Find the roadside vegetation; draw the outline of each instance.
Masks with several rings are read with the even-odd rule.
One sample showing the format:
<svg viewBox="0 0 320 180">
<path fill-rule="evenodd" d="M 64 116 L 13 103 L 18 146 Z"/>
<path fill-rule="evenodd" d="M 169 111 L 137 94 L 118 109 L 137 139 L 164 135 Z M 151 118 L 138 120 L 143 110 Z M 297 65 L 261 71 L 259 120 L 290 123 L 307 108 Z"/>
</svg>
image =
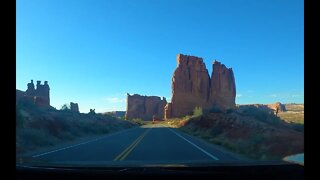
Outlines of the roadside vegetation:
<svg viewBox="0 0 320 180">
<path fill-rule="evenodd" d="M 259 160 L 274 160 L 281 159 L 285 156 L 304 152 L 303 125 L 294 123 L 287 123 L 275 115 L 259 109 L 251 107 L 245 111 L 241 112 L 234 110 L 230 110 L 223 112 L 216 109 L 205 110 L 199 115 L 199 110 L 195 108 L 193 116 L 186 116 L 182 118 L 176 118 L 167 120 L 164 123 L 171 127 L 177 128 L 182 131 L 189 134 L 203 139 L 210 143 L 216 144 L 247 157 Z"/>
<path fill-rule="evenodd" d="M 133 127 L 138 126 L 138 124 L 133 122 L 123 120 L 107 115 L 92 113 L 85 114 L 83 113 L 72 112 L 67 105 L 63 105 L 59 111 L 52 107 L 48 108 L 40 108 L 29 102 L 18 102 L 16 105 L 16 153 L 19 154 L 39 149 L 77 140 L 77 139 L 87 137 L 101 135 L 105 135 L 114 132 Z"/>
<path fill-rule="evenodd" d="M 140 126 L 145 125 L 149 123 L 148 121 L 145 121 L 139 118 L 135 118 L 131 120 L 127 120 L 127 121 L 132 122 Z"/>
</svg>

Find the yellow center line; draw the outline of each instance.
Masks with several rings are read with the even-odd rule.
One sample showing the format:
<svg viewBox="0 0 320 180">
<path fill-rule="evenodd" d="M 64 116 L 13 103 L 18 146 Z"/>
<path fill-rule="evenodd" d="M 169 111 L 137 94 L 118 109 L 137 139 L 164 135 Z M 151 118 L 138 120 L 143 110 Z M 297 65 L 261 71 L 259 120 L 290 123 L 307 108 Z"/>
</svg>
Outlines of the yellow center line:
<svg viewBox="0 0 320 180">
<path fill-rule="evenodd" d="M 113 160 L 115 161 L 120 160 L 120 161 L 126 158 L 130 153 L 141 141 L 145 136 L 151 129 L 146 130 L 143 134 L 142 134 L 131 144 L 121 153 Z"/>
</svg>

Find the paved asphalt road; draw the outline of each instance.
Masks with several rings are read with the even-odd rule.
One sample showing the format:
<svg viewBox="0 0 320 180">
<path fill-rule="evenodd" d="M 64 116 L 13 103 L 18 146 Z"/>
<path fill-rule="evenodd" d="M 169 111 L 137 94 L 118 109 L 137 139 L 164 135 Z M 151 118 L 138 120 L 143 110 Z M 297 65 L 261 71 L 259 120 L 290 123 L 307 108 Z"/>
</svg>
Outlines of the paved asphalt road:
<svg viewBox="0 0 320 180">
<path fill-rule="evenodd" d="M 139 164 L 139 162 L 145 164 L 159 164 L 164 163 L 168 164 L 206 162 L 214 163 L 219 162 L 237 161 L 237 158 L 231 154 L 218 149 L 214 146 L 203 141 L 185 134 L 173 128 L 169 128 L 159 124 L 152 124 L 126 130 L 105 136 L 101 138 L 85 142 L 46 152 L 39 153 L 32 156 L 33 159 L 43 162 L 47 162 L 59 164 L 86 164 L 90 163 L 95 164 L 131 164 Z"/>
</svg>

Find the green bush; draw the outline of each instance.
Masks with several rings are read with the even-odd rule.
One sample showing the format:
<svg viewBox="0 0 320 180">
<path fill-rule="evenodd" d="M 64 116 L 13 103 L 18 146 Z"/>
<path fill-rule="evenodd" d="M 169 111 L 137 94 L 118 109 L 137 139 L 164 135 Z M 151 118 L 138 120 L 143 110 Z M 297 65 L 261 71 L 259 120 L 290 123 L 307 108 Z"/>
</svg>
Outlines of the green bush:
<svg viewBox="0 0 320 180">
<path fill-rule="evenodd" d="M 198 117 L 202 115 L 203 114 L 202 109 L 202 107 L 195 107 L 193 113 L 193 117 Z"/>
</svg>

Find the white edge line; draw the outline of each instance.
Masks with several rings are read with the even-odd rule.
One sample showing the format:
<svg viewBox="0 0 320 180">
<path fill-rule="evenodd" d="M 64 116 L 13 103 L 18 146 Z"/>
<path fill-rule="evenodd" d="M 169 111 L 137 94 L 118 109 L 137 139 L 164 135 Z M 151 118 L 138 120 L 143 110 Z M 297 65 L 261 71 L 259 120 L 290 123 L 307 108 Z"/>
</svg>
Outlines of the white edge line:
<svg viewBox="0 0 320 180">
<path fill-rule="evenodd" d="M 105 138 L 118 134 L 122 133 L 128 130 L 132 129 L 134 128 L 128 128 L 130 129 L 126 129 L 122 131 L 111 134 L 105 135 L 107 136 L 102 137 L 87 141 L 88 142 L 85 142 L 74 145 L 66 147 L 51 151 L 43 153 L 36 155 L 31 156 L 34 157 L 32 158 L 37 157 L 52 153 L 63 150 L 67 149 L 81 145 L 96 141 L 101 139 Z"/>
<path fill-rule="evenodd" d="M 195 147 L 210 157 L 215 160 L 219 160 L 219 159 L 203 149 L 190 141 L 185 138 L 171 129 L 168 128 L 168 129 L 181 138 L 188 142 Z"/>
<path fill-rule="evenodd" d="M 81 145 L 96 141 L 100 139 L 103 139 L 101 138 L 97 138 L 99 139 L 90 140 L 92 141 L 85 142 L 78 144 L 70 146 L 55 150 L 51 151 L 36 155 L 32 156 L 33 157 L 37 157 L 41 156 L 55 152 L 67 149 Z"/>
</svg>

